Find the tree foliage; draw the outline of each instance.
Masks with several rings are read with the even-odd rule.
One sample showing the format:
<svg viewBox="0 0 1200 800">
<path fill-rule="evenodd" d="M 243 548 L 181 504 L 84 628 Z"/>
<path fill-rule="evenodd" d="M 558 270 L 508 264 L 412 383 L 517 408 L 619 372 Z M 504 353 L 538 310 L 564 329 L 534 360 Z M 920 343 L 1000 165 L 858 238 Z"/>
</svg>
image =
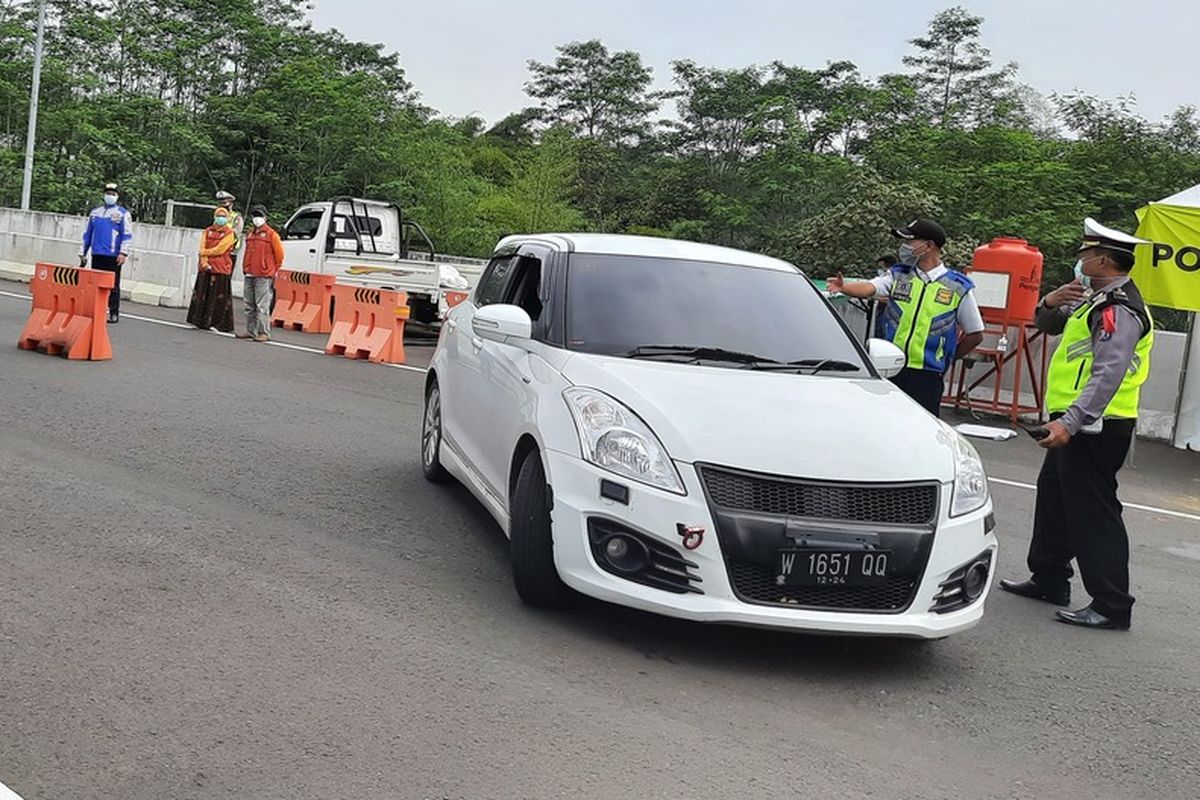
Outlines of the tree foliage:
<svg viewBox="0 0 1200 800">
<path fill-rule="evenodd" d="M 877 256 L 894 248 L 887 229 L 920 214 L 935 215 L 951 233 L 950 260 L 965 264 L 975 244 L 1003 234 L 1024 237 L 1046 252 L 1048 283 L 1068 276 L 1084 215 L 1130 230 L 1138 206 L 1200 182 L 1200 124 L 1195 107 L 1183 106 L 1159 122 L 1141 118 L 1132 97 L 1105 99 L 1079 93 L 1046 97 L 1019 83 L 1016 65 L 995 66 L 981 42 L 985 22 L 956 6 L 938 14 L 913 39 L 901 72 L 869 77 L 845 59 L 812 68 L 778 61 L 725 69 L 684 60 L 672 63 L 668 90 L 652 92 L 652 72 L 633 51 L 612 52 L 598 40 L 563 44 L 551 63 L 529 62 L 529 105 L 497 121 L 444 118 L 422 104 L 396 53 L 308 25 L 306 0 L 219 6 L 200 0 L 50 0 L 34 188 L 35 208 L 80 213 L 96 202 L 101 182 L 117 179 L 139 219 L 161 219 L 165 199 L 208 201 L 217 187 L 232 190 L 244 205 L 263 201 L 277 220 L 302 203 L 340 194 L 365 195 L 398 203 L 431 232 L 440 251 L 484 256 L 502 234 L 558 228 L 641 233 L 721 243 L 782 256 L 819 275 L 832 269 L 866 272 Z M 15 205 L 19 196 L 33 44 L 35 0 L 0 0 L 0 204 Z"/>
</svg>

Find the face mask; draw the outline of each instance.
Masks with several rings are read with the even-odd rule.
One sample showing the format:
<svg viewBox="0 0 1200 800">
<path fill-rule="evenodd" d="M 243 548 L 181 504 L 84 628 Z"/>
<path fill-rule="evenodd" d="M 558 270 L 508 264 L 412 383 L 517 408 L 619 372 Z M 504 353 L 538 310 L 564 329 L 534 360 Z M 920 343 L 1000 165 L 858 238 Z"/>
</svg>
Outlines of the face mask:
<svg viewBox="0 0 1200 800">
<path fill-rule="evenodd" d="M 218 216 L 214 218 L 214 223 L 218 226 L 226 226 L 228 223 L 228 218 L 224 216 Z"/>
<path fill-rule="evenodd" d="M 104 204 L 107 206 L 115 206 L 118 200 L 118 195 L 114 194 L 106 194 L 103 196 Z"/>
<path fill-rule="evenodd" d="M 1075 276 L 1080 282 L 1085 289 L 1093 289 L 1093 277 L 1083 272 L 1083 266 L 1086 260 L 1078 259 L 1074 267 L 1074 272 Z M 1093 258 L 1086 261 L 1098 260 Z"/>
<path fill-rule="evenodd" d="M 252 222 L 255 227 L 263 227 L 266 223 L 266 219 L 263 217 L 253 217 Z"/>
<path fill-rule="evenodd" d="M 898 259 L 903 265 L 910 266 L 917 266 L 921 255 L 916 250 L 913 244 L 906 242 L 901 244 L 898 250 Z"/>
</svg>

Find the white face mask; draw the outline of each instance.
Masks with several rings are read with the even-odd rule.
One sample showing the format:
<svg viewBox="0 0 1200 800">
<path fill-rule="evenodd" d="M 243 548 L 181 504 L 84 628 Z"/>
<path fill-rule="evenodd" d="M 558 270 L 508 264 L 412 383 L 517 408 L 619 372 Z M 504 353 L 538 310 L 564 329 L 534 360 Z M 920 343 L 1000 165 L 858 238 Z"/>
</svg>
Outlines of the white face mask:
<svg viewBox="0 0 1200 800">
<path fill-rule="evenodd" d="M 253 217 L 252 222 L 255 227 L 263 227 L 266 223 L 266 219 L 263 217 Z"/>
<path fill-rule="evenodd" d="M 104 202 L 106 206 L 115 206 L 118 200 L 118 195 L 114 194 L 109 194 L 105 193 L 103 197 Z"/>
</svg>

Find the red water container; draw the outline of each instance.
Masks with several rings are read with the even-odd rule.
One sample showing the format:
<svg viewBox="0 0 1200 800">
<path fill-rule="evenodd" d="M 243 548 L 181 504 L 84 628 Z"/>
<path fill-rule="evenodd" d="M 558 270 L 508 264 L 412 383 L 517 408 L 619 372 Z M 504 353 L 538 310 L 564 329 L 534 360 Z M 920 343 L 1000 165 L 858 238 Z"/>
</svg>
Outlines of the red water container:
<svg viewBox="0 0 1200 800">
<path fill-rule="evenodd" d="M 973 263 L 968 273 L 978 284 L 976 294 L 985 322 L 996 324 L 1015 324 L 1032 323 L 1039 300 L 1044 258 L 1038 248 L 1019 238 L 999 237 L 975 249 Z M 1006 295 L 999 290 L 1003 282 L 992 279 L 986 273 L 1008 276 Z"/>
</svg>

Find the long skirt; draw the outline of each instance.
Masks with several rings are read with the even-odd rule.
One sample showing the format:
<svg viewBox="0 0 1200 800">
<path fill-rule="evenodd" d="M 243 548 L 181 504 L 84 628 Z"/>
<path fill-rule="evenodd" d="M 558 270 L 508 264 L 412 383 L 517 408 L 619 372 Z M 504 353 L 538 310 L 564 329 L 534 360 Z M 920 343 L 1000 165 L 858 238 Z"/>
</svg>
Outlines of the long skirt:
<svg viewBox="0 0 1200 800">
<path fill-rule="evenodd" d="M 188 323 L 202 330 L 214 329 L 224 332 L 232 332 L 234 328 L 231 282 L 231 275 L 212 272 L 198 272 L 187 318 Z"/>
</svg>

